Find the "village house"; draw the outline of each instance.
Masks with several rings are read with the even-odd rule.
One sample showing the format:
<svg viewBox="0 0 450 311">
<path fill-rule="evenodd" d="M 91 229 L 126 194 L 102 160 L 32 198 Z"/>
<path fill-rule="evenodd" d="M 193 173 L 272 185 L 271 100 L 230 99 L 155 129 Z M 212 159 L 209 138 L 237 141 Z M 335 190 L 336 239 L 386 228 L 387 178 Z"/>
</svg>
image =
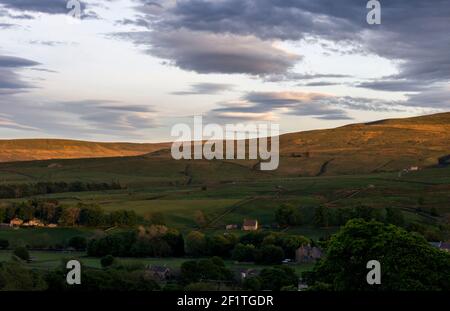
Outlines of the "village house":
<svg viewBox="0 0 450 311">
<path fill-rule="evenodd" d="M 23 220 L 22 220 L 18 218 L 15 218 L 11 220 L 10 223 L 10 227 L 19 227 L 23 224 Z"/>
<path fill-rule="evenodd" d="M 258 230 L 258 221 L 253 219 L 245 219 L 243 225 L 242 229 L 245 231 L 254 231 Z"/>
<path fill-rule="evenodd" d="M 253 277 L 258 276 L 258 271 L 256 269 L 252 269 L 250 268 L 248 269 L 244 269 L 238 270 L 239 276 L 241 281 L 246 280 L 244 279 L 249 278 Z"/>
<path fill-rule="evenodd" d="M 296 262 L 303 263 L 315 262 L 316 261 L 322 257 L 322 251 L 317 247 L 312 247 L 309 245 L 299 247 L 296 251 Z"/>
<path fill-rule="evenodd" d="M 233 230 L 238 229 L 238 225 L 236 224 L 229 224 L 227 225 L 226 226 L 226 230 Z"/>
<path fill-rule="evenodd" d="M 22 224 L 22 226 L 29 227 L 44 227 L 45 225 L 38 219 L 35 218 L 31 220 Z"/>
<path fill-rule="evenodd" d="M 171 277 L 171 270 L 168 268 L 164 266 L 160 266 L 152 265 L 147 268 L 146 275 L 148 276 L 154 280 L 159 281 L 164 281 Z"/>
</svg>

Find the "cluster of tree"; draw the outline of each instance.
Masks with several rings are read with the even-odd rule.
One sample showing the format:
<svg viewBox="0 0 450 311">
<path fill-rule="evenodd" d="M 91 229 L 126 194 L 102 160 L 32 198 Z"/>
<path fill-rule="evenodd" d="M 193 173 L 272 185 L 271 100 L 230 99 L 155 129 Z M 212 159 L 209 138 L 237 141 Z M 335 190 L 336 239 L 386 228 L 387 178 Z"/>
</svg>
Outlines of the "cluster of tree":
<svg viewBox="0 0 450 311">
<path fill-rule="evenodd" d="M 116 261 L 112 258 L 115 263 L 104 267 L 103 269 L 93 269 L 82 265 L 81 274 L 81 285 L 71 286 L 67 284 L 66 279 L 67 269 L 65 269 L 65 260 L 61 267 L 44 275 L 44 279 L 47 285 L 47 290 L 54 291 L 87 291 L 91 292 L 104 291 L 153 291 L 162 289 L 158 283 L 147 275 L 144 266 L 140 265 L 123 265 Z"/>
<path fill-rule="evenodd" d="M 363 219 L 367 221 L 375 220 L 389 224 L 393 224 L 399 226 L 403 226 L 405 222 L 404 217 L 400 209 L 396 208 L 389 208 L 383 209 L 364 206 L 361 206 L 349 208 L 328 208 L 320 205 L 319 207 L 315 208 L 313 220 L 313 224 L 318 227 L 337 226 L 342 226 L 352 219 Z"/>
<path fill-rule="evenodd" d="M 138 230 L 116 233 L 90 240 L 87 246 L 87 252 L 89 256 L 102 257 L 108 255 L 123 257 L 167 257 L 171 256 L 178 257 L 184 255 L 184 241 L 183 237 L 177 230 L 171 229 L 161 225 L 152 225 L 148 227 L 141 226 Z"/>
<path fill-rule="evenodd" d="M 60 266 L 50 271 L 29 269 L 26 263 L 16 260 L 0 263 L 0 290 L 13 291 L 35 291 L 39 290 L 58 291 L 153 291 L 157 290 L 174 291 L 199 291 L 233 289 L 256 290 L 292 290 L 296 288 L 298 278 L 292 268 L 281 266 L 262 269 L 258 275 L 241 280 L 239 275 L 234 274 L 232 270 L 228 269 L 222 259 L 218 257 L 213 257 L 205 259 L 185 261 L 180 268 L 180 273 L 164 285 L 154 280 L 151 274 L 147 273 L 146 267 L 142 264 L 124 264 L 109 254 L 101 259 L 102 269 L 95 269 L 84 266 L 82 261 L 81 278 L 81 285 L 72 286 L 68 285 L 66 279 L 67 270 L 66 265 L 67 259 L 63 259 Z"/>
<path fill-rule="evenodd" d="M 191 231 L 186 238 L 186 253 L 192 256 L 198 257 L 203 256 L 218 256 L 224 258 L 231 258 L 238 261 L 245 262 L 254 262 L 262 264 L 277 264 L 286 258 L 294 258 L 296 249 L 302 245 L 311 242 L 303 236 L 281 233 L 267 232 L 251 232 L 239 238 L 235 235 L 230 233 L 213 235 L 208 236 L 198 231 Z"/>
<path fill-rule="evenodd" d="M 351 219 L 361 218 L 368 221 L 374 219 L 382 222 L 399 226 L 405 226 L 405 220 L 400 208 L 389 208 L 383 209 L 363 206 L 344 208 L 329 208 L 324 206 L 320 206 L 313 208 L 311 213 L 310 208 L 295 207 L 291 205 L 283 204 L 275 211 L 275 217 L 276 221 L 281 227 L 294 226 L 305 224 L 310 224 L 317 227 L 340 226 L 344 225 Z"/>
<path fill-rule="evenodd" d="M 276 210 L 275 215 L 275 219 L 278 224 L 283 227 L 292 226 L 297 226 L 302 224 L 304 220 L 304 218 L 300 208 L 285 204 L 283 204 Z"/>
<path fill-rule="evenodd" d="M 182 284 L 186 285 L 191 283 L 206 282 L 204 281 L 213 282 L 231 282 L 233 279 L 233 274 L 231 270 L 227 269 L 223 260 L 219 257 L 216 256 L 211 258 L 206 259 L 196 260 L 187 261 L 182 264 L 180 268 L 180 279 Z"/>
<path fill-rule="evenodd" d="M 244 279 L 242 286 L 245 289 L 253 291 L 268 290 L 276 291 L 285 290 L 297 290 L 298 282 L 298 277 L 293 269 L 289 267 L 285 266 L 274 266 L 276 267 L 267 268 L 263 269 L 258 276 L 251 277 Z"/>
<path fill-rule="evenodd" d="M 40 182 L 33 184 L 12 184 L 0 185 L 0 199 L 16 198 L 20 198 L 38 195 L 42 195 L 56 193 L 72 192 L 93 191 L 114 190 L 123 188 L 118 182 L 104 183 L 89 183 L 77 181 L 73 182 Z"/>
<path fill-rule="evenodd" d="M 441 290 L 446 291 L 450 290 L 450 255 L 433 247 L 420 235 L 412 233 L 393 225 L 389 225 L 373 220 L 368 222 L 362 219 L 355 219 L 350 221 L 329 241 L 326 256 L 316 264 L 312 272 L 304 273 L 305 278 L 312 289 L 343 290 L 347 291 L 364 290 L 386 290 L 390 291 L 405 290 Z M 365 265 L 371 260 L 378 260 L 381 265 L 381 284 L 374 287 L 367 283 L 366 278 L 368 271 Z"/>
<path fill-rule="evenodd" d="M 124 210 L 117 210 L 107 214 L 100 206 L 93 204 L 86 204 L 80 203 L 72 207 L 62 207 L 57 200 L 47 199 L 34 199 L 1 207 L 0 208 L 0 222 L 7 222 L 16 217 L 26 221 L 36 218 L 45 223 L 57 223 L 64 226 L 76 226 L 76 225 L 93 227 L 114 225 L 119 226 L 134 226 L 138 220 L 138 216 L 134 211 Z"/>
</svg>

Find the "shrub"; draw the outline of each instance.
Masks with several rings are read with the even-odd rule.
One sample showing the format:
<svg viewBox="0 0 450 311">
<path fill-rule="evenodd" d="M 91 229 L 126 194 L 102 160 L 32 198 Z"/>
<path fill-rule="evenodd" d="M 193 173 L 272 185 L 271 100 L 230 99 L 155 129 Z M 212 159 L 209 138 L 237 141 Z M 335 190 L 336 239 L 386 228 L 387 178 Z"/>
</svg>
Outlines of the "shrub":
<svg viewBox="0 0 450 311">
<path fill-rule="evenodd" d="M 19 258 L 25 261 L 29 261 L 30 260 L 30 256 L 28 250 L 24 247 L 17 247 L 13 252 L 14 255 Z"/>
</svg>

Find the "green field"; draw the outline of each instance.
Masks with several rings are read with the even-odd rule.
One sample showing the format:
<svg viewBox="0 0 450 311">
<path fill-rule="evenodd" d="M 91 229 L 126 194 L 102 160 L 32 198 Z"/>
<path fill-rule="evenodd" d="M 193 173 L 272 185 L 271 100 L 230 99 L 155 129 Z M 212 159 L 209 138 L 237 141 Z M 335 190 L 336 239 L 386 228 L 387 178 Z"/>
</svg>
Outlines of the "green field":
<svg viewBox="0 0 450 311">
<path fill-rule="evenodd" d="M 143 157 L 64 160 L 57 160 L 60 166 L 50 168 L 49 164 L 56 161 L 38 161 L 0 164 L 0 183 L 5 184 L 66 181 L 101 182 L 119 181 L 126 189 L 89 192 L 59 193 L 40 196 L 59 200 L 64 206 L 72 206 L 81 202 L 99 204 L 106 212 L 121 209 L 133 210 L 144 218 L 160 212 L 168 225 L 184 232 L 196 229 L 195 215 L 201 211 L 209 222 L 204 231 L 223 231 L 226 224 L 241 224 L 245 218 L 257 218 L 263 227 L 268 228 L 275 224 L 274 212 L 283 203 L 302 207 L 307 212 L 322 204 L 331 208 L 365 206 L 380 208 L 392 207 L 402 209 L 406 218 L 429 225 L 444 224 L 450 213 L 450 168 L 429 168 L 399 176 L 396 172 L 375 173 L 371 174 L 309 177 L 262 172 L 237 162 L 203 161 L 174 161 L 163 158 Z M 60 228 L 5 231 L 0 231 L 0 237 L 7 237 L 15 243 L 44 240 L 60 243 L 75 235 L 93 236 L 95 229 Z M 333 233 L 337 228 L 313 228 L 308 225 L 295 228 L 288 228 L 289 232 L 302 233 L 316 239 Z M 432 219 L 426 215 L 414 212 L 418 208 L 425 210 L 433 208 L 440 215 Z M 0 200 L 0 204 L 23 201 L 28 198 Z"/>
</svg>

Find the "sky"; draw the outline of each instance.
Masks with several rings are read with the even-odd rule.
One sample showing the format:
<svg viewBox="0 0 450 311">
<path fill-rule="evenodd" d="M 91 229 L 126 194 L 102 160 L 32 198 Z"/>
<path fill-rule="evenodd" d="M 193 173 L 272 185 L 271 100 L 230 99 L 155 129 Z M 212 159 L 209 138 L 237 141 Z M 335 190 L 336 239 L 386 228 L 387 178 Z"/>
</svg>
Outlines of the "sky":
<svg viewBox="0 0 450 311">
<path fill-rule="evenodd" d="M 0 0 L 0 139 L 27 138 L 63 138 L 99 141 L 153 142 L 173 140 L 170 135 L 172 125 L 179 123 L 191 123 L 194 115 L 202 115 L 205 123 L 232 123 L 271 122 L 279 124 L 281 133 L 328 128 L 354 123 L 450 111 L 450 0 L 381 0 L 381 25 L 369 25 L 365 19 L 369 11 L 366 0 L 110 0 L 80 0 L 80 18 L 69 17 L 68 0 Z"/>
</svg>

